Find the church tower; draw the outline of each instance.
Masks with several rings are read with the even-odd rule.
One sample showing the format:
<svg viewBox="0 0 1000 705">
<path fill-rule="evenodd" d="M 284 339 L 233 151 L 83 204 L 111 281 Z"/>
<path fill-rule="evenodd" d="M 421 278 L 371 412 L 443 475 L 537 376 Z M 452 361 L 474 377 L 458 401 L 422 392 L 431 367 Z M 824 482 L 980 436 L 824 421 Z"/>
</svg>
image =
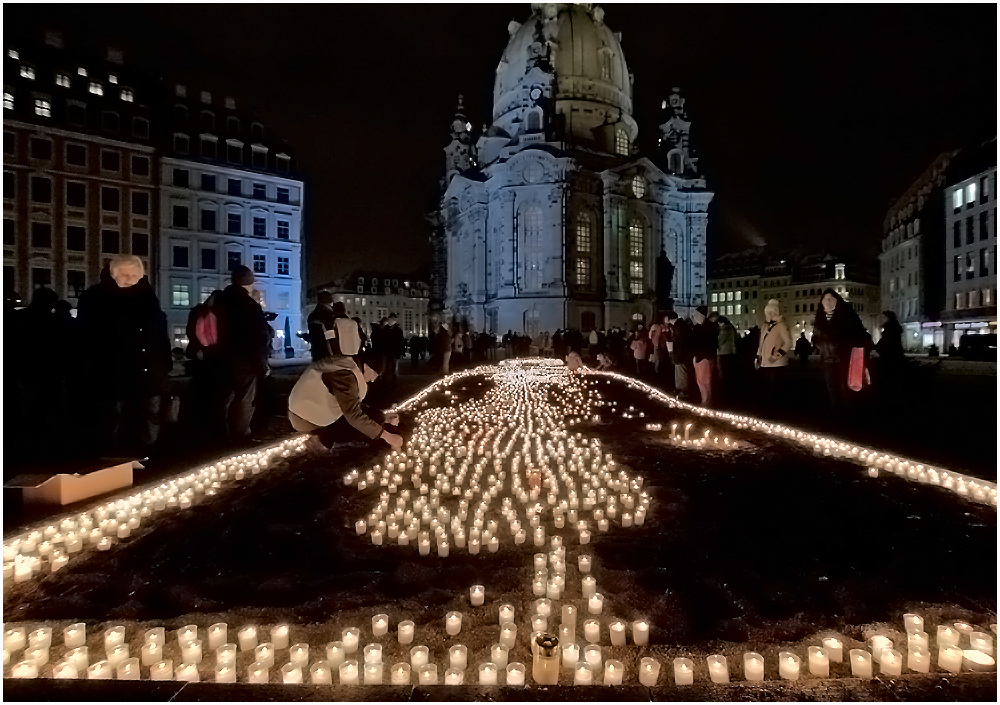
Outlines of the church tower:
<svg viewBox="0 0 1000 705">
<path fill-rule="evenodd" d="M 633 116 L 633 80 L 622 49 L 621 35 L 605 25 L 603 8 L 588 4 L 532 4 L 528 20 L 508 24 L 509 40 L 496 69 L 492 123 L 474 140 L 460 100 L 445 153 L 445 169 L 439 206 L 430 217 L 435 255 L 431 305 L 445 317 L 463 320 L 472 328 L 501 334 L 509 330 L 531 335 L 574 327 L 584 332 L 651 323 L 668 301 L 684 315 L 705 301 L 707 208 L 713 196 L 700 176 L 689 142 L 690 124 L 677 88 L 665 102 L 658 149 L 648 158 L 636 149 L 639 128 Z"/>
</svg>

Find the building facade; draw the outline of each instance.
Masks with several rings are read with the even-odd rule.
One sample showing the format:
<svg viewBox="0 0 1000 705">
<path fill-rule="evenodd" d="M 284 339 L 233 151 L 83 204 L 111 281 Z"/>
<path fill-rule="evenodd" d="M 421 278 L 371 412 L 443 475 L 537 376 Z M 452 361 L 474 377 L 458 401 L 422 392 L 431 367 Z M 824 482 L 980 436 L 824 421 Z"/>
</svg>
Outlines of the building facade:
<svg viewBox="0 0 1000 705">
<path fill-rule="evenodd" d="M 944 334 L 939 321 L 945 302 L 945 280 L 942 262 L 944 247 L 944 222 L 942 218 L 946 169 L 956 152 L 950 151 L 941 154 L 890 208 L 883 222 L 883 237 L 879 256 L 883 307 L 895 313 L 904 330 L 903 345 L 906 352 L 923 353 L 935 344 L 939 350 L 944 349 Z"/>
<path fill-rule="evenodd" d="M 241 264 L 255 271 L 254 289 L 264 310 L 278 315 L 272 323 L 276 333 L 273 344 L 278 351 L 287 344 L 299 350 L 305 346 L 297 333 L 303 329 L 302 304 L 302 214 L 303 182 L 292 175 L 292 159 L 284 143 L 271 137 L 265 126 L 251 115 L 238 110 L 230 97 L 216 103 L 209 91 L 189 91 L 186 85 L 176 85 L 169 128 L 164 134 L 160 164 L 160 224 L 158 293 L 168 320 L 173 346 L 186 346 L 186 324 L 190 309 L 230 283 L 230 272 Z"/>
<path fill-rule="evenodd" d="M 605 25 L 603 9 L 592 5 L 532 4 L 533 15 L 523 24 L 509 24 L 510 40 L 496 71 L 492 125 L 473 143 L 472 129 L 460 105 L 452 124 L 439 210 L 433 214 L 432 312 L 446 319 L 464 320 L 473 330 L 501 333 L 511 330 L 532 336 L 561 328 L 602 329 L 649 321 L 668 303 L 685 313 L 706 301 L 705 259 L 708 206 L 713 196 L 697 173 L 697 160 L 689 145 L 690 121 L 677 88 L 664 103 L 658 150 L 653 159 L 636 154 L 638 127 L 632 115 L 632 81 L 617 34 Z"/>
<path fill-rule="evenodd" d="M 413 336 L 428 336 L 430 332 L 429 304 L 430 290 L 428 283 L 413 275 L 367 270 L 356 270 L 345 278 L 316 287 L 316 291 L 325 290 L 333 293 L 335 301 L 344 302 L 348 316 L 360 318 L 366 332 L 370 334 L 372 326 L 391 313 L 396 314 L 399 326 L 407 339 Z"/>
<path fill-rule="evenodd" d="M 785 252 L 763 248 L 755 248 L 741 252 L 723 255 L 716 262 L 713 274 L 709 281 L 709 309 L 727 316 L 741 334 L 755 326 L 764 327 L 764 306 L 772 298 L 781 303 L 781 311 L 793 339 L 804 333 L 811 341 L 813 325 L 823 291 L 828 287 L 838 292 L 859 316 L 874 340 L 878 341 L 881 326 L 879 286 L 864 263 L 832 254 L 807 254 L 797 251 Z"/>
<path fill-rule="evenodd" d="M 988 333 L 997 334 L 996 205 L 997 152 L 995 138 L 979 147 L 961 151 L 949 165 L 944 206 L 946 287 L 945 306 L 941 316 L 945 345 L 958 347 L 962 334 Z"/>
<path fill-rule="evenodd" d="M 6 47 L 4 63 L 4 298 L 28 301 L 33 290 L 45 285 L 75 306 L 81 292 L 98 282 L 102 268 L 116 253 L 132 253 L 142 258 L 150 278 L 155 280 L 157 227 L 156 158 L 151 139 L 151 102 L 155 101 L 137 77 L 129 75 L 118 53 L 111 50 L 104 59 L 82 58 L 63 51 L 59 35 L 49 35 L 45 44 Z"/>
</svg>

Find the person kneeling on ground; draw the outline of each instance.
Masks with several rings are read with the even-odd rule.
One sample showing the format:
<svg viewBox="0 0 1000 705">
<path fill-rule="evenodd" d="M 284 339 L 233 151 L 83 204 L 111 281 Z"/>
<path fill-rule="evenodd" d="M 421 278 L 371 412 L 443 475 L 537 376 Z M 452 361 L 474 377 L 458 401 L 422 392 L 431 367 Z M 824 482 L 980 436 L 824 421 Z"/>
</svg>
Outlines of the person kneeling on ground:
<svg viewBox="0 0 1000 705">
<path fill-rule="evenodd" d="M 574 372 L 586 368 L 578 351 L 570 350 L 566 357 L 566 364 L 570 371 Z"/>
<path fill-rule="evenodd" d="M 601 370 L 612 370 L 615 366 L 611 357 L 608 353 L 602 352 L 597 354 L 597 359 L 598 365 L 596 369 Z"/>
<path fill-rule="evenodd" d="M 342 417 L 352 427 L 369 439 L 381 438 L 396 451 L 402 448 L 403 438 L 389 431 L 371 417 L 374 413 L 364 409 L 361 403 L 368 391 L 368 384 L 377 378 L 377 371 L 362 362 L 364 372 L 353 357 L 360 352 L 361 340 L 357 324 L 346 316 L 344 305 L 339 302 L 332 305 L 322 303 L 309 317 L 309 330 L 313 361 L 295 384 L 289 397 L 289 420 L 296 431 L 313 434 L 325 447 L 330 447 L 339 433 L 335 425 Z M 384 424 L 398 425 L 398 414 L 384 414 Z"/>
</svg>

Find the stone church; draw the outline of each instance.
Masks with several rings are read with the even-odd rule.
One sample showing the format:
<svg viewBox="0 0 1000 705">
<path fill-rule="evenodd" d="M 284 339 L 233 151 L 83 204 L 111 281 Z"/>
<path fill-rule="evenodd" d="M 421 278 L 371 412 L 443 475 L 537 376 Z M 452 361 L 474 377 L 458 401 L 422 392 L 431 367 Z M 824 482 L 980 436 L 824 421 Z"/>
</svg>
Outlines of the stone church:
<svg viewBox="0 0 1000 705">
<path fill-rule="evenodd" d="M 639 128 L 633 117 L 633 83 L 617 33 L 605 25 L 603 9 L 594 5 L 532 4 L 532 14 L 524 24 L 509 23 L 510 39 L 496 69 L 492 123 L 476 140 L 460 99 L 445 157 L 439 209 L 431 214 L 433 250 L 431 304 L 442 320 L 462 320 L 475 330 L 501 334 L 509 330 L 530 335 L 562 328 L 605 329 L 651 323 L 658 311 L 671 306 L 684 316 L 706 301 L 706 233 L 709 204 L 713 196 L 697 172 L 697 159 L 689 146 L 690 123 L 678 88 L 664 100 L 657 149 L 651 157 L 639 155 L 635 147 Z"/>
</svg>

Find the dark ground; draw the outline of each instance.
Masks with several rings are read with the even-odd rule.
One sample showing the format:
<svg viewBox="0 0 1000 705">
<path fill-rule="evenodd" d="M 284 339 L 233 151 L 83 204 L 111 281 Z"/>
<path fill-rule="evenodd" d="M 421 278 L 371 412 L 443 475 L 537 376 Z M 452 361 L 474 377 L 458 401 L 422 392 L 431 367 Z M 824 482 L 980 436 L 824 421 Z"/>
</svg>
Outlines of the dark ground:
<svg viewBox="0 0 1000 705">
<path fill-rule="evenodd" d="M 967 503 L 944 491 L 893 477 L 871 480 L 860 465 L 816 456 L 784 443 L 738 432 L 750 445 L 738 451 L 697 453 L 673 447 L 643 428 L 650 419 L 685 423 L 689 415 L 652 404 L 622 387 L 613 393 L 621 408 L 633 405 L 648 412 L 646 419 L 610 419 L 574 429 L 600 438 L 610 452 L 644 476 L 654 499 L 645 526 L 599 534 L 585 552 L 594 554 L 598 589 L 606 595 L 604 616 L 651 619 L 651 647 L 606 648 L 605 658 L 621 658 L 629 670 L 625 681 L 634 683 L 638 658 L 649 653 L 665 664 L 660 682 L 669 681 L 669 661 L 676 655 L 701 655 L 696 682 L 706 680 L 704 654 L 724 653 L 736 679 L 743 650 L 765 655 L 768 679 L 776 679 L 776 651 L 790 647 L 802 654 L 823 630 L 840 633 L 847 649 L 858 646 L 878 627 L 900 639 L 903 612 L 924 614 L 931 635 L 935 624 L 961 618 L 986 628 L 996 621 L 996 510 Z M 373 547 L 354 534 L 353 522 L 370 508 L 372 495 L 343 489 L 344 468 L 362 464 L 375 451 L 343 448 L 331 457 L 302 457 L 241 483 L 192 511 L 164 511 L 134 539 L 113 552 L 95 554 L 60 573 L 6 591 L 5 621 L 86 621 L 95 639 L 103 623 L 126 623 L 136 640 L 146 627 L 227 622 L 233 631 L 246 623 L 271 624 L 286 620 L 293 625 L 292 641 L 306 641 L 318 650 L 348 625 L 362 628 L 362 644 L 370 642 L 370 617 L 385 610 L 393 624 L 408 617 L 417 623 L 416 643 L 428 643 L 439 665 L 446 655 L 440 620 L 452 608 L 467 615 L 461 635 L 450 642 L 470 646 L 468 682 L 496 634 L 496 606 L 509 601 L 517 607 L 519 628 L 527 630 L 531 547 L 503 546 L 498 554 L 473 556 L 456 549 L 448 559 L 418 557 L 414 548 Z M 794 687 L 772 682 L 757 691 L 744 683 L 720 694 L 715 690 L 631 693 L 627 699 L 982 699 L 960 697 L 948 677 L 909 680 L 909 689 L 890 684 L 882 694 L 807 677 Z M 580 599 L 575 544 L 567 549 L 569 598 Z M 487 585 L 487 606 L 469 608 L 466 589 L 475 582 Z M 402 646 L 382 639 L 387 666 L 404 657 Z M 531 663 L 521 634 L 512 660 Z M 849 666 L 830 664 L 834 678 L 849 677 Z M 995 674 L 984 686 L 995 695 Z"/>
</svg>

